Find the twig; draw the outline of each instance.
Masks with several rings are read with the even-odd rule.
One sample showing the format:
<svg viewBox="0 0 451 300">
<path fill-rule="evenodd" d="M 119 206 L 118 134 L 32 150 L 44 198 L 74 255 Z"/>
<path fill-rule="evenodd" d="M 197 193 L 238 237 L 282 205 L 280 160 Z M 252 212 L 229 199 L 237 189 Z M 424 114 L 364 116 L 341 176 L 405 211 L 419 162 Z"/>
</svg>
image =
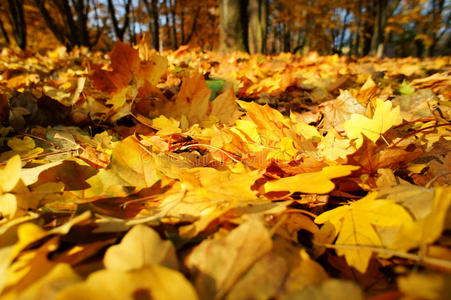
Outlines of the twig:
<svg viewBox="0 0 451 300">
<path fill-rule="evenodd" d="M 445 124 L 441 124 L 429 126 L 418 130 L 416 130 L 410 133 L 403 137 L 399 140 L 393 144 L 391 145 L 394 146 L 395 146 L 401 142 L 409 137 L 410 137 L 416 134 L 426 130 L 435 128 L 440 127 L 447 126 L 451 126 L 451 123 L 447 123 Z"/>
<path fill-rule="evenodd" d="M 451 271 L 451 261 L 437 258 L 420 255 L 413 254 L 385 248 L 372 246 L 353 245 L 343 244 L 336 245 L 330 244 L 325 244 L 316 242 L 312 242 L 316 245 L 321 246 L 328 248 L 338 249 L 357 250 L 365 250 L 383 254 L 385 255 L 394 256 L 415 261 L 421 263 L 422 263 L 436 267 L 446 269 L 447 271 Z"/>
<path fill-rule="evenodd" d="M 439 178 L 443 176 L 445 176 L 451 174 L 451 171 L 446 171 L 448 172 L 444 172 L 438 175 L 437 175 L 428 182 L 427 183 L 425 186 L 426 188 L 430 188 L 433 183 Z"/>
</svg>

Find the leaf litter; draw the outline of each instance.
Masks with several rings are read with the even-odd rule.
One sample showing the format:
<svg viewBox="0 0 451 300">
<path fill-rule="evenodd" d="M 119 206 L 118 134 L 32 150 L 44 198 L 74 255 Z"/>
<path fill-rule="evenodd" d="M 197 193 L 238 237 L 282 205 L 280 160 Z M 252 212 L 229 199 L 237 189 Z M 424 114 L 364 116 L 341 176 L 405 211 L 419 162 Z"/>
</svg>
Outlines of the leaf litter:
<svg viewBox="0 0 451 300">
<path fill-rule="evenodd" d="M 69 54 L 60 49 L 37 55 L 38 63 L 29 64 L 10 49 L 2 49 L 0 72 L 1 119 L 0 190 L 0 299 L 147 299 L 361 299 L 366 298 L 445 299 L 448 293 L 451 268 L 450 236 L 451 176 L 451 62 L 449 57 L 418 59 L 382 59 L 366 58 L 354 61 L 344 57 L 310 54 L 305 57 L 284 53 L 274 57 L 235 53 L 224 57 L 216 53 L 193 50 L 168 51 L 164 57 L 148 49 L 143 42 L 134 47 L 118 42 L 108 56 L 78 48 Z"/>
</svg>

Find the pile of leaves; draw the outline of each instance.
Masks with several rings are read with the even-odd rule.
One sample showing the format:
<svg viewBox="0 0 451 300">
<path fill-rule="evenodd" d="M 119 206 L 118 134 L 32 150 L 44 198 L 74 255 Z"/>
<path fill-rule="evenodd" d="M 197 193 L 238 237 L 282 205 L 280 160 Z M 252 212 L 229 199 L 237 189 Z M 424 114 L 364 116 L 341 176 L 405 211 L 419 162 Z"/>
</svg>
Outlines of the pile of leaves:
<svg viewBox="0 0 451 300">
<path fill-rule="evenodd" d="M 450 212 L 451 200 L 451 58 L 359 59 L 331 56 L 281 54 L 275 57 L 237 53 L 226 56 L 184 48 L 161 55 L 151 51 L 144 40 L 134 48 L 118 42 L 109 55 L 77 49 L 68 54 L 61 48 L 44 54 L 22 54 L 6 48 L 1 53 L 0 104 L 1 135 L 0 174 L 0 299 L 341 299 L 445 298 L 451 286 Z"/>
</svg>

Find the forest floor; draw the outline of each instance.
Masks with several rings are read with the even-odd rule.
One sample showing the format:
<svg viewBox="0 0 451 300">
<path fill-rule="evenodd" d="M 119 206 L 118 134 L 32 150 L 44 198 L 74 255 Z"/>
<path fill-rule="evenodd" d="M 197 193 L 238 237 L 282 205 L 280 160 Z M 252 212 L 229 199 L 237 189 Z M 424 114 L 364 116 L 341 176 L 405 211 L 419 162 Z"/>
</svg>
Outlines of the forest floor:
<svg viewBox="0 0 451 300">
<path fill-rule="evenodd" d="M 79 48 L 68 54 L 64 48 L 33 54 L 4 49 L 0 52 L 0 277 L 0 299 L 446 299 L 451 293 L 451 57 L 386 59 L 284 54 L 269 56 L 238 53 L 226 55 L 184 48 L 160 55 L 142 43 L 133 48 L 119 42 L 108 55 Z"/>
</svg>

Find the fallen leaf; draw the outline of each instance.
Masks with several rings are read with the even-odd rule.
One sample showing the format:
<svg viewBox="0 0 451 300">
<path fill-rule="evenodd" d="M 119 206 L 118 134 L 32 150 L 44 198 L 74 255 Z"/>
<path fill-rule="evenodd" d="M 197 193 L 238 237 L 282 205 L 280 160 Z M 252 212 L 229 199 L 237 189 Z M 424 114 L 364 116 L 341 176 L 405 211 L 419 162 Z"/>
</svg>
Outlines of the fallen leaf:
<svg viewBox="0 0 451 300">
<path fill-rule="evenodd" d="M 316 299 L 345 300 L 360 300 L 364 299 L 363 293 L 359 287 L 354 283 L 350 281 L 341 280 L 335 279 L 331 279 L 320 284 L 309 286 L 301 290 L 284 296 L 279 299 L 286 300 L 305 300 Z"/>
<path fill-rule="evenodd" d="M 234 286 L 224 299 L 231 300 L 238 299 L 266 299 L 273 298 L 282 284 L 287 270 L 286 263 L 282 257 L 269 253 L 258 260 Z M 269 273 L 268 270 L 272 270 Z"/>
<path fill-rule="evenodd" d="M 262 223 L 256 220 L 249 220 L 230 232 L 224 239 L 214 240 L 205 240 L 191 252 L 186 261 L 187 266 L 195 277 L 194 282 L 200 298 L 207 299 L 220 298 L 224 296 L 237 281 L 258 259 L 271 250 L 272 242 L 268 232 Z"/>
<path fill-rule="evenodd" d="M 381 241 L 373 226 L 388 227 L 400 227 L 406 224 L 412 223 L 411 217 L 403 207 L 390 200 L 377 200 L 377 194 L 373 193 L 349 205 L 342 206 L 326 212 L 322 214 L 315 219 L 315 223 L 322 224 L 328 221 L 333 224 L 338 235 L 335 245 L 376 246 L 382 246 Z M 366 271 L 372 252 L 366 249 L 359 249 L 349 249 L 337 248 L 336 250 L 338 255 L 344 255 L 348 264 L 356 268 L 359 272 L 363 273 Z"/>
<path fill-rule="evenodd" d="M 124 272 L 113 270 L 102 270 L 92 273 L 85 282 L 78 283 L 64 289 L 57 295 L 56 299 L 60 300 L 81 299 L 91 300 L 106 299 L 118 300 L 125 299 L 137 299 L 174 300 L 184 299 L 191 300 L 198 299 L 196 292 L 190 283 L 182 274 L 177 271 L 157 265 L 150 265 L 137 271 Z"/>
<path fill-rule="evenodd" d="M 403 293 L 409 297 L 425 299 L 447 299 L 451 292 L 451 276 L 443 274 L 437 274 L 425 272 L 423 273 L 415 272 L 405 276 L 399 277 L 397 281 L 399 288 Z"/>
<path fill-rule="evenodd" d="M 356 147 L 359 149 L 363 142 L 363 134 L 374 143 L 388 130 L 393 126 L 401 124 L 402 120 L 399 105 L 392 110 L 392 103 L 389 101 L 383 101 L 377 98 L 374 114 L 372 120 L 360 114 L 355 114 L 351 115 L 351 118 L 344 123 L 344 128 L 347 134 L 350 139 L 356 139 Z"/>
<path fill-rule="evenodd" d="M 439 238 L 444 228 L 445 220 L 448 208 L 451 206 L 451 189 L 448 187 L 438 187 L 434 190 L 433 203 L 429 213 L 425 217 L 420 217 L 413 222 L 407 222 L 403 224 L 391 247 L 406 251 L 416 247 L 423 247 L 434 242 L 435 240 Z"/>
<path fill-rule="evenodd" d="M 197 123 L 209 121 L 211 117 L 215 117 L 219 121 L 226 124 L 233 124 L 241 114 L 235 101 L 235 96 L 232 89 L 228 89 L 211 101 L 209 100 L 212 92 L 207 86 L 203 75 L 196 73 L 189 77 L 187 75 L 183 80 L 181 88 L 174 101 L 170 101 L 164 104 L 161 108 L 157 108 L 157 115 L 164 115 L 175 119 L 181 121 L 181 127 L 184 129 Z M 183 119 L 187 120 L 187 124 L 184 124 Z"/>
<path fill-rule="evenodd" d="M 331 179 L 347 176 L 353 171 L 359 169 L 359 166 L 343 165 L 339 166 L 332 166 L 324 167 L 320 172 L 304 173 L 289 177 L 283 178 L 273 181 L 265 183 L 264 187 L 266 193 L 273 191 L 288 191 L 291 193 L 297 192 L 308 193 L 327 193 L 333 190 L 335 186 Z"/>
<path fill-rule="evenodd" d="M 136 225 L 126 234 L 119 245 L 111 246 L 106 252 L 103 261 L 106 269 L 116 271 L 129 271 L 138 270 L 146 266 L 153 264 L 157 264 L 174 269 L 178 269 L 178 264 L 175 249 L 170 241 L 163 241 L 155 231 L 146 225 Z"/>
<path fill-rule="evenodd" d="M 6 297 L 15 297 L 15 299 L 26 299 L 30 300 L 51 299 L 55 299 L 57 294 L 62 290 L 68 287 L 81 281 L 81 277 L 71 268 L 69 264 L 60 263 L 53 267 L 49 272 L 22 291 L 20 291 L 16 294 L 7 294 Z"/>
</svg>

